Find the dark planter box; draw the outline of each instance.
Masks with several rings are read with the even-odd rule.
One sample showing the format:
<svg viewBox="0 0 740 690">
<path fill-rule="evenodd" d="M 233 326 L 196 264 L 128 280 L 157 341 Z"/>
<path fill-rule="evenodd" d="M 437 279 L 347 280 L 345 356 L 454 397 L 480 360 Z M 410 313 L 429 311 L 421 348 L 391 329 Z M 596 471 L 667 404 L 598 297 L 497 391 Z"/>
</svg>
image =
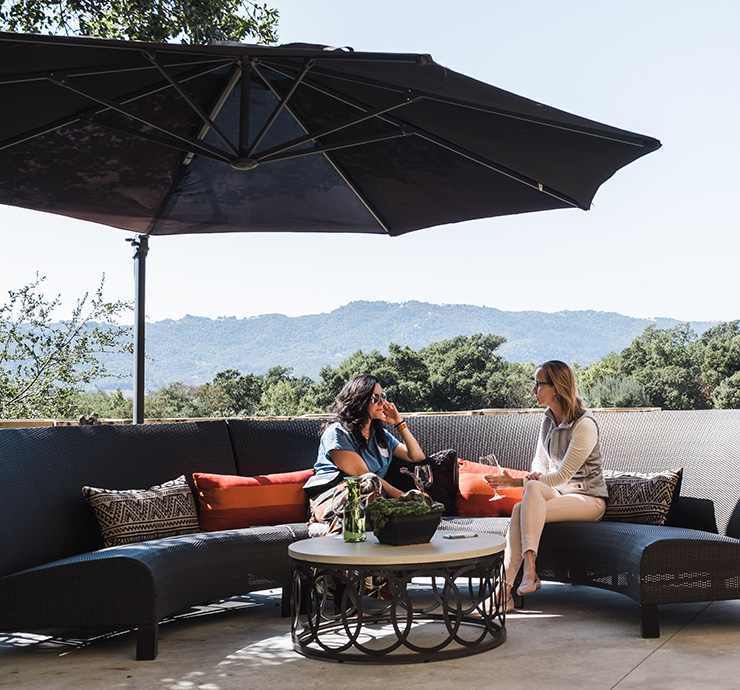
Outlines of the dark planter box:
<svg viewBox="0 0 740 690">
<path fill-rule="evenodd" d="M 433 512 L 422 515 L 391 515 L 386 525 L 374 532 L 379 542 L 390 545 L 408 545 L 429 542 L 434 534 L 441 520 L 441 512 Z"/>
</svg>

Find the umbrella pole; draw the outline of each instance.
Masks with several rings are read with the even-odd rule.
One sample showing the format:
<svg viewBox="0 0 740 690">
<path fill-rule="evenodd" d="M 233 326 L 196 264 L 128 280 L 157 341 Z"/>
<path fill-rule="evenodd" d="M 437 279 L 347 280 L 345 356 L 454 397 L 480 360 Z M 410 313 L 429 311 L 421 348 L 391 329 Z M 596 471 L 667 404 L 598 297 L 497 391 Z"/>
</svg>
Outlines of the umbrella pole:
<svg viewBox="0 0 740 690">
<path fill-rule="evenodd" d="M 134 396 L 133 419 L 134 424 L 144 424 L 145 386 L 145 297 L 146 275 L 146 257 L 148 253 L 148 235 L 139 235 L 135 240 L 128 240 L 134 248 L 135 308 L 134 353 L 134 373 L 133 377 L 134 389 Z"/>
</svg>

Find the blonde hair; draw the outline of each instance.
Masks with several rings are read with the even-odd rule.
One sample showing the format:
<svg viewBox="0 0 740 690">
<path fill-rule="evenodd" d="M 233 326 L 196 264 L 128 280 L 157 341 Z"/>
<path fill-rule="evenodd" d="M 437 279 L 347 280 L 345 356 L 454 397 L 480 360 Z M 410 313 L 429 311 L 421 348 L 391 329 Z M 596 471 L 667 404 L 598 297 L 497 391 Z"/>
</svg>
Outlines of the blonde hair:
<svg viewBox="0 0 740 690">
<path fill-rule="evenodd" d="M 557 360 L 550 360 L 538 366 L 545 371 L 548 379 L 553 385 L 555 394 L 563 409 L 564 421 L 572 423 L 581 417 L 586 411 L 585 404 L 578 394 L 576 380 L 573 370 L 567 363 Z"/>
</svg>

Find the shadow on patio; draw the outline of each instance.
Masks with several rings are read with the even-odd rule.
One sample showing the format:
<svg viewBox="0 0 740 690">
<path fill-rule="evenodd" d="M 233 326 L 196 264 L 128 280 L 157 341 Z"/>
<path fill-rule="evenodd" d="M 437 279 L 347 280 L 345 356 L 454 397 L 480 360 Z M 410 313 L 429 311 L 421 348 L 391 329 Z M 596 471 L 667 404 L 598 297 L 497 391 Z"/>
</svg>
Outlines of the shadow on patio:
<svg viewBox="0 0 740 690">
<path fill-rule="evenodd" d="M 448 689 L 463 681 L 470 688 L 504 687 L 508 689 L 546 687 L 550 690 L 579 688 L 598 689 L 736 687 L 740 664 L 737 653 L 740 637 L 740 601 L 661 606 L 662 637 L 658 639 L 642 639 L 635 624 L 637 604 L 622 596 L 585 587 L 546 583 L 541 591 L 527 598 L 524 609 L 507 618 L 508 638 L 501 647 L 466 658 L 439 662 L 403 665 L 347 665 L 304 658 L 292 650 L 289 619 L 280 617 L 280 590 L 260 592 L 197 608 L 170 619 L 161 626 L 162 649 L 156 661 L 136 662 L 133 657 L 132 632 L 103 634 L 91 639 L 67 639 L 58 631 L 56 637 L 20 634 L 0 636 L 0 663 L 4 669 L 0 687 L 50 690 L 79 687 L 226 690 L 248 687 L 281 689 L 299 684 L 304 688 L 385 688 L 389 685 Z"/>
</svg>

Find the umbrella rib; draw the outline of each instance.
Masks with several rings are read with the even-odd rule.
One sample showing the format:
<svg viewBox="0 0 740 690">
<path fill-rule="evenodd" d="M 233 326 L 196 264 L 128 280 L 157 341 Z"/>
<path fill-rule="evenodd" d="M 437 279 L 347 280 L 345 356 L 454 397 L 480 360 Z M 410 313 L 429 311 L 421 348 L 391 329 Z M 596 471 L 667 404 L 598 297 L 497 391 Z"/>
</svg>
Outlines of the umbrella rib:
<svg viewBox="0 0 740 690">
<path fill-rule="evenodd" d="M 290 99 L 309 71 L 315 65 L 315 60 L 307 60 L 298 76 L 294 77 L 294 81 L 287 94 L 280 99 L 278 104 L 269 117 L 247 152 L 247 158 L 252 158 L 255 151 L 274 123 L 282 110 L 286 107 Z M 264 74 L 257 63 L 253 62 L 252 66 L 254 70 L 273 93 L 277 96 L 277 91 Z"/>
<path fill-rule="evenodd" d="M 110 65 L 97 68 L 88 67 L 68 70 L 65 75 L 71 78 L 117 74 L 129 72 L 142 72 L 156 69 L 152 64 L 143 64 L 141 65 L 115 66 Z M 46 71 L 0 76 L 0 85 L 34 82 L 47 80 L 50 71 Z M 210 65 L 204 70 L 199 68 L 198 72 L 207 73 L 233 63 L 233 59 L 218 59 L 170 63 L 164 66 L 168 68 L 198 65 Z"/>
<path fill-rule="evenodd" d="M 417 128 L 413 128 L 413 134 L 449 151 L 490 169 L 511 179 L 561 201 L 571 206 L 587 210 L 588 206 L 584 206 L 573 199 L 506 167 L 495 163 L 464 148 L 442 139 Z"/>
<path fill-rule="evenodd" d="M 130 127 L 114 123 L 108 123 L 100 121 L 94 121 L 95 125 L 144 140 L 149 141 L 170 148 L 180 151 L 190 156 L 200 155 L 221 162 L 229 162 L 231 159 L 219 151 L 219 155 L 214 154 L 213 150 L 204 144 L 192 143 L 186 146 L 176 139 L 171 141 L 165 136 L 158 136 L 155 134 L 143 132 Z"/>
<path fill-rule="evenodd" d="M 71 125 L 81 120 L 88 120 L 93 117 L 108 110 L 106 106 L 96 106 L 71 116 L 65 117 L 11 138 L 0 141 L 0 150 L 14 146 L 65 126 Z M 121 104 L 127 104 L 169 88 L 167 85 L 158 84 L 156 85 L 123 97 L 120 101 Z M 182 81 L 191 80 L 210 73 L 222 67 L 224 63 L 190 71 Z M 49 72 L 45 72 L 43 78 L 48 81 Z M 154 69 L 147 65 L 146 69 Z"/>
<path fill-rule="evenodd" d="M 627 133 L 623 134 L 607 133 L 591 127 L 560 123 L 546 118 L 541 118 L 531 115 L 525 115 L 497 108 L 479 105 L 451 98 L 445 98 L 431 94 L 424 94 L 426 99 L 471 110 L 475 110 L 506 118 L 513 119 L 552 128 L 616 142 L 642 148 L 646 146 L 645 137 L 631 136 Z"/>
<path fill-rule="evenodd" d="M 264 162 L 268 159 L 272 160 L 274 155 L 282 153 L 310 141 L 319 139 L 324 136 L 346 129 L 383 114 L 400 108 L 411 103 L 417 102 L 420 98 L 407 96 L 404 101 L 393 105 L 365 112 L 360 116 L 326 128 L 312 132 L 301 137 L 296 138 L 262 152 L 256 158 L 260 163 Z"/>
<path fill-rule="evenodd" d="M 594 127 L 583 125 L 561 123 L 551 119 L 538 117 L 534 115 L 526 115 L 511 111 L 443 96 L 415 88 L 414 93 L 431 100 L 446 104 L 487 113 L 505 118 L 514 119 L 539 125 L 612 141 L 642 148 L 646 147 L 646 138 L 626 132 L 606 132 Z M 343 74 L 336 71 L 318 66 L 312 72 L 312 76 L 324 76 L 343 81 L 374 87 L 382 90 L 400 92 L 407 89 L 402 86 L 392 86 L 369 78 Z M 284 71 L 270 62 L 270 68 L 284 76 L 291 76 L 289 65 L 281 65 Z M 323 90 L 314 83 L 306 82 L 306 85 L 316 88 L 327 95 L 331 95 L 332 90 Z M 542 106 L 552 110 L 557 110 L 546 106 Z M 540 105 L 534 101 L 530 102 Z"/>
<path fill-rule="evenodd" d="M 263 159 L 258 159 L 259 163 L 264 164 L 292 159 L 319 153 L 326 153 L 332 151 L 385 141 L 392 139 L 408 136 L 412 133 L 401 128 L 399 131 L 390 133 L 339 142 L 335 144 L 330 144 L 312 147 L 292 152 L 286 152 L 274 155 L 265 160 Z"/>
<path fill-rule="evenodd" d="M 146 119 L 117 103 L 103 97 L 92 94 L 68 83 L 65 78 L 55 78 L 53 74 L 50 74 L 49 79 L 52 83 L 72 91 L 91 100 L 99 103 L 134 120 L 138 121 L 186 143 L 190 146 L 201 147 L 209 149 L 214 155 L 221 156 L 224 161 L 229 161 L 231 156 L 220 150 L 202 143 L 195 142 L 192 138 L 166 129 L 166 128 Z"/>
<path fill-rule="evenodd" d="M 390 235 L 391 233 L 389 224 L 384 220 L 382 216 L 374 207 L 335 160 L 327 153 L 323 153 L 324 157 L 340 176 L 348 187 L 376 221 L 383 231 Z M 308 134 L 309 130 L 293 110 L 289 104 L 286 104 L 285 109 L 299 126 Z M 277 98 L 281 97 L 271 80 L 260 75 L 264 80 L 265 85 Z M 294 76 L 286 73 L 287 78 L 291 78 Z M 310 82 L 303 82 L 308 86 L 310 86 Z"/>
<path fill-rule="evenodd" d="M 242 75 L 242 71 L 239 66 L 235 64 L 232 69 L 223 88 L 214 102 L 208 114 L 211 121 L 215 120 L 229 96 L 235 87 Z M 209 125 L 204 122 L 194 138 L 199 141 L 203 141 L 209 130 Z M 191 163 L 196 154 L 192 152 L 188 152 L 181 163 L 185 167 Z"/>
<path fill-rule="evenodd" d="M 239 155 L 237 148 L 230 141 L 223 132 L 207 114 L 185 93 L 181 86 L 166 70 L 159 62 L 155 54 L 144 52 L 144 57 L 151 62 L 163 77 L 168 81 L 178 94 L 208 127 L 213 131 L 232 153 L 235 157 Z"/>
<path fill-rule="evenodd" d="M 329 154 L 324 154 L 325 158 L 343 180 L 348 187 L 354 194 L 360 202 L 374 218 L 384 232 L 389 235 L 393 234 L 388 223 L 384 219 L 381 215 L 357 187 L 349 176 L 337 162 Z M 292 112 L 291 113 L 296 120 L 300 122 Z"/>
<path fill-rule="evenodd" d="M 561 194 L 545 185 L 505 167 L 473 153 L 462 147 L 434 136 L 415 126 L 389 115 L 381 114 L 378 119 L 397 126 L 409 126 L 408 133 L 412 133 L 450 151 L 521 183 L 559 200 L 568 205 L 586 210 L 588 209 L 568 196 Z M 312 88 L 328 96 L 346 104 L 364 111 L 368 111 L 368 106 L 342 95 L 336 93 L 328 87 L 318 85 L 309 80 L 304 82 L 306 87 Z M 291 77 L 290 73 L 282 73 L 276 68 L 270 68 L 286 77 Z M 314 74 L 318 74 L 320 70 L 315 70 Z M 418 93 L 414 91 L 415 98 Z"/>
<path fill-rule="evenodd" d="M 370 106 L 338 92 L 326 86 L 317 84 L 308 80 L 303 82 L 307 88 L 310 88 L 339 102 L 357 109 L 363 112 L 367 112 L 371 110 Z M 392 125 L 397 126 L 405 123 L 383 114 L 375 116 L 380 120 Z M 270 66 L 270 69 L 285 77 L 292 78 L 293 76 L 290 72 L 282 71 L 279 68 Z M 270 85 L 271 90 L 275 91 L 277 96 L 279 95 L 274 88 Z M 409 93 L 408 88 L 404 92 Z M 397 93 L 402 90 L 396 89 Z"/>
</svg>

